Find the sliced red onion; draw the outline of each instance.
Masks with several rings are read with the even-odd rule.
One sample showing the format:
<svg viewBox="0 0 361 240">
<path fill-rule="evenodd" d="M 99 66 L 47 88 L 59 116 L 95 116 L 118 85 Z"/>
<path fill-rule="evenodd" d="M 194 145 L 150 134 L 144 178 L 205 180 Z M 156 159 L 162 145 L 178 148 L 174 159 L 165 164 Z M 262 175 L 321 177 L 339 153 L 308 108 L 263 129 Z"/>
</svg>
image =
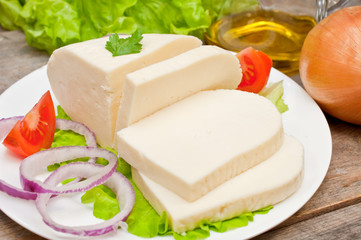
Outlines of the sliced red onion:
<svg viewBox="0 0 361 240">
<path fill-rule="evenodd" d="M 26 191 L 20 188 L 13 186 L 2 180 L 0 180 L 0 191 L 4 192 L 11 196 L 16 197 L 17 197 L 28 200 L 35 200 L 37 196 L 37 194 L 32 192 Z M 21 120 L 24 116 L 18 116 L 16 117 L 6 118 L 0 119 L 0 142 L 2 142 L 9 133 L 17 121 Z"/>
<path fill-rule="evenodd" d="M 70 120 L 61 119 L 57 119 L 56 122 L 56 129 L 63 130 L 71 130 L 79 134 L 84 136 L 85 140 L 86 140 L 87 146 L 93 147 L 97 147 L 96 137 L 95 136 L 94 132 L 89 129 L 88 127 L 81 123 Z M 90 157 L 89 162 L 96 162 L 96 158 L 91 158 Z"/>
<path fill-rule="evenodd" d="M 121 174 L 115 171 L 117 164 L 117 156 L 108 150 L 97 148 L 95 135 L 84 125 L 67 120 L 57 119 L 56 128 L 62 130 L 72 130 L 85 136 L 88 147 L 80 146 L 67 146 L 43 150 L 32 155 L 24 159 L 20 166 L 20 179 L 23 186 L 24 190 L 10 185 L 0 179 L 0 190 L 12 196 L 30 200 L 36 200 L 36 205 L 45 223 L 57 231 L 83 236 L 99 236 L 115 230 L 120 226 L 126 230 L 127 226 L 125 220 L 129 215 L 134 205 L 135 197 L 134 189 L 128 179 Z M 101 223 L 88 226 L 64 226 L 53 221 L 46 211 L 48 201 L 55 194 L 79 192 L 85 191 L 103 183 L 112 189 L 115 193 L 120 204 L 121 211 L 112 218 Z M 105 166 L 96 164 L 93 162 L 80 162 L 70 163 L 61 167 L 56 170 L 43 182 L 34 178 L 49 165 L 81 157 L 89 157 L 94 160 L 98 157 L 104 158 L 108 160 L 108 165 Z M 0 140 L 2 141 L 8 134 L 16 123 L 24 117 L 20 116 L 0 120 Z M 58 185 L 63 180 L 74 177 L 77 179 L 86 178 L 84 181 L 74 181 L 65 185 Z"/>
<path fill-rule="evenodd" d="M 86 141 L 87 145 L 91 147 L 97 147 L 96 138 L 94 133 L 87 127 L 83 124 L 69 120 L 57 119 L 56 122 L 56 128 L 62 130 L 71 130 L 80 134 L 84 136 Z M 28 200 L 32 200 L 36 199 L 37 194 L 35 192 L 24 190 L 11 185 L 0 179 L 0 190 L 12 196 Z M 0 119 L 0 142 L 2 142 L 9 133 L 18 120 L 22 120 L 25 116 L 18 116 L 14 117 Z M 89 159 L 89 162 L 96 162 L 96 157 L 94 157 Z M 72 182 L 74 183 L 81 179 L 78 179 Z"/>
<path fill-rule="evenodd" d="M 105 183 L 105 185 L 112 189 L 114 192 L 122 210 L 112 218 L 108 220 L 98 224 L 82 226 L 67 226 L 57 223 L 51 218 L 47 212 L 47 204 L 52 194 L 39 194 L 39 196 L 36 200 L 36 205 L 45 223 L 49 226 L 57 231 L 81 236 L 85 237 L 90 236 L 99 236 L 116 230 L 120 226 L 126 229 L 127 227 L 126 223 L 124 222 L 129 215 L 134 205 L 135 197 L 134 189 L 128 179 L 118 172 L 115 172 Z M 99 172 L 103 166 L 86 162 L 75 162 L 63 166 L 59 168 L 48 177 L 45 182 L 48 186 L 56 187 L 62 180 L 75 177 L 79 177 L 90 178 Z"/>
<path fill-rule="evenodd" d="M 0 191 L 4 192 L 11 196 L 21 198 L 27 200 L 35 200 L 37 197 L 37 193 L 26 191 L 20 188 L 18 188 L 9 184 L 2 180 L 0 180 Z"/>
<path fill-rule="evenodd" d="M 56 129 L 63 130 L 71 130 L 79 134 L 84 136 L 87 144 L 87 146 L 93 147 L 97 147 L 97 144 L 95 135 L 88 127 L 81 123 L 70 120 L 62 119 L 57 119 L 56 122 Z"/>
<path fill-rule="evenodd" d="M 57 194 L 75 192 L 79 192 L 87 190 L 106 181 L 114 172 L 116 170 L 117 162 L 117 156 L 111 152 L 107 150 L 99 148 L 82 146 L 64 146 L 62 147 L 48 149 L 38 152 L 26 158 L 21 162 L 20 169 L 20 180 L 24 190 L 40 193 L 53 193 Z M 108 165 L 104 166 L 100 171 L 83 181 L 71 184 L 53 187 L 49 186 L 34 177 L 38 175 L 49 165 L 83 157 L 100 157 L 108 160 Z M 85 173 L 80 169 L 79 176 Z"/>
</svg>

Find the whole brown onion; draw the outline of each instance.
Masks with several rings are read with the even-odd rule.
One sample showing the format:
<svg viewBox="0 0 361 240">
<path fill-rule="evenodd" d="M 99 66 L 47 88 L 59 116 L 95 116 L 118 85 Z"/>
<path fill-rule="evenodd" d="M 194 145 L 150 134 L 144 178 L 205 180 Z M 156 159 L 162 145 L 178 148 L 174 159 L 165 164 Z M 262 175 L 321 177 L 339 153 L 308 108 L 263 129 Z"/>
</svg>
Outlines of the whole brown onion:
<svg viewBox="0 0 361 240">
<path fill-rule="evenodd" d="M 329 16 L 316 25 L 310 32 L 306 38 L 301 52 L 300 65 L 300 76 L 303 84 L 306 90 L 315 100 L 324 111 L 331 115 L 344 121 L 356 124 L 361 125 L 361 6 L 355 6 L 339 10 Z"/>
</svg>

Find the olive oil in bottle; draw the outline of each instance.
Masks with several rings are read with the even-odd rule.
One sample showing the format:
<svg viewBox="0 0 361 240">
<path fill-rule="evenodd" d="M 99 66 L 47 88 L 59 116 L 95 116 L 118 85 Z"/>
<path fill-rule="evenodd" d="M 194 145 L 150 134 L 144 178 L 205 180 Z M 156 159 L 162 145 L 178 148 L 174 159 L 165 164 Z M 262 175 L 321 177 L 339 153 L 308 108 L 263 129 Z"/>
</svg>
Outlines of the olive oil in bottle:
<svg viewBox="0 0 361 240">
<path fill-rule="evenodd" d="M 208 44 L 216 45 L 229 50 L 237 52 L 247 47 L 251 46 L 256 49 L 264 52 L 270 56 L 273 61 L 273 67 L 287 74 L 295 73 L 298 69 L 300 53 L 304 40 L 308 33 L 316 24 L 315 19 L 309 16 L 298 16 L 275 10 L 267 10 L 258 9 L 235 14 L 224 17 L 213 24 L 205 35 L 205 42 Z"/>
</svg>

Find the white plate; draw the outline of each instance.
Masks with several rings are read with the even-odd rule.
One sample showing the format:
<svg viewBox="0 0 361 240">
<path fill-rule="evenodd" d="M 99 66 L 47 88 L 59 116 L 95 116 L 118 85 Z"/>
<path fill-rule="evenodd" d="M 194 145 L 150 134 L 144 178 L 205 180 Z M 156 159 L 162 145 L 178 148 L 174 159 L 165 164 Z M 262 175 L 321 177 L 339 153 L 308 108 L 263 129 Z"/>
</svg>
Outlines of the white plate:
<svg viewBox="0 0 361 240">
<path fill-rule="evenodd" d="M 285 93 L 284 98 L 290 110 L 283 114 L 283 120 L 285 132 L 296 137 L 303 143 L 305 151 L 304 180 L 299 190 L 293 195 L 284 201 L 278 204 L 267 215 L 256 215 L 254 221 L 245 227 L 222 233 L 211 233 L 210 239 L 247 239 L 260 234 L 272 228 L 285 220 L 301 208 L 314 194 L 324 179 L 330 163 L 332 147 L 330 131 L 328 124 L 322 112 L 318 106 L 300 86 L 279 71 L 272 69 L 270 78 L 270 82 L 284 80 Z M 50 89 L 46 73 L 46 65 L 21 79 L 3 93 L 0 97 L 0 118 L 22 115 L 28 112 L 46 90 Z M 19 224 L 33 232 L 48 239 L 75 239 L 76 237 L 71 236 L 54 231 L 44 224 L 36 209 L 33 201 L 28 201 L 11 197 L 1 191 L 0 196 L 0 207 L 3 212 Z M 80 195 L 59 199 L 50 205 L 51 214 L 55 220 L 68 225 L 87 224 L 98 221 L 93 218 L 89 207 L 84 209 L 78 201 Z M 0 145 L 0 178 L 15 185 L 20 186 L 18 172 L 19 160 Z M 124 231 L 118 231 L 114 234 L 104 237 L 105 239 L 140 239 Z M 57 102 L 53 94 L 55 105 Z M 164 237 L 155 239 L 169 239 Z"/>
</svg>

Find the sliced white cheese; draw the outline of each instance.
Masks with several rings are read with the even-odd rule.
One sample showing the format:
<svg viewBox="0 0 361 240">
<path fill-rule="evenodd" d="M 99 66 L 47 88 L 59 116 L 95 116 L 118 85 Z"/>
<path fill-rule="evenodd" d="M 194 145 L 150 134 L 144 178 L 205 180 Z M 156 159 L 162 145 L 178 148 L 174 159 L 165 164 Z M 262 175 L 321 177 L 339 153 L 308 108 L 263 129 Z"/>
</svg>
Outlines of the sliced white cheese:
<svg viewBox="0 0 361 240">
<path fill-rule="evenodd" d="M 159 214 L 166 210 L 173 230 L 178 233 L 193 229 L 199 226 L 201 220 L 208 220 L 212 222 L 228 219 L 239 215 L 245 212 L 253 211 L 271 205 L 273 205 L 285 199 L 296 191 L 299 187 L 301 183 L 303 174 L 303 148 L 299 141 L 294 138 L 286 135 L 283 147 L 271 157 L 258 165 L 235 177 L 221 185 L 201 198 L 193 202 L 188 202 L 172 192 L 151 180 L 132 167 L 132 177 L 146 198 Z M 194 166 L 188 166 L 189 170 Z"/>
<path fill-rule="evenodd" d="M 56 50 L 54 52 L 50 58 L 48 65 L 48 76 L 53 91 L 57 99 L 66 112 L 72 119 L 83 123 L 96 133 L 98 143 L 104 147 L 112 145 L 118 110 L 123 88 L 124 79 L 126 74 L 160 61 L 167 59 L 194 48 L 198 47 L 202 44 L 200 40 L 194 37 L 189 36 L 166 34 L 144 34 L 141 42 L 143 46 L 141 52 L 137 54 L 130 54 L 116 57 L 112 57 L 112 53 L 105 49 L 105 45 L 109 38 L 107 37 L 69 45 Z"/>
<path fill-rule="evenodd" d="M 157 112 L 150 116 L 117 132 L 117 150 L 119 155 L 149 178 L 171 190 L 188 201 L 194 201 L 229 179 L 267 159 L 279 149 L 283 141 L 283 132 L 281 115 L 270 101 L 256 94 L 233 90 L 211 90 L 197 93 Z"/>
<path fill-rule="evenodd" d="M 214 46 L 202 46 L 186 52 L 175 57 L 149 66 L 128 74 L 125 81 L 123 95 L 120 105 L 116 131 L 128 126 L 133 123 L 140 120 L 153 113 L 184 98 L 202 90 L 223 89 L 236 89 L 242 78 L 241 69 L 237 57 L 229 52 L 218 47 Z"/>
</svg>

